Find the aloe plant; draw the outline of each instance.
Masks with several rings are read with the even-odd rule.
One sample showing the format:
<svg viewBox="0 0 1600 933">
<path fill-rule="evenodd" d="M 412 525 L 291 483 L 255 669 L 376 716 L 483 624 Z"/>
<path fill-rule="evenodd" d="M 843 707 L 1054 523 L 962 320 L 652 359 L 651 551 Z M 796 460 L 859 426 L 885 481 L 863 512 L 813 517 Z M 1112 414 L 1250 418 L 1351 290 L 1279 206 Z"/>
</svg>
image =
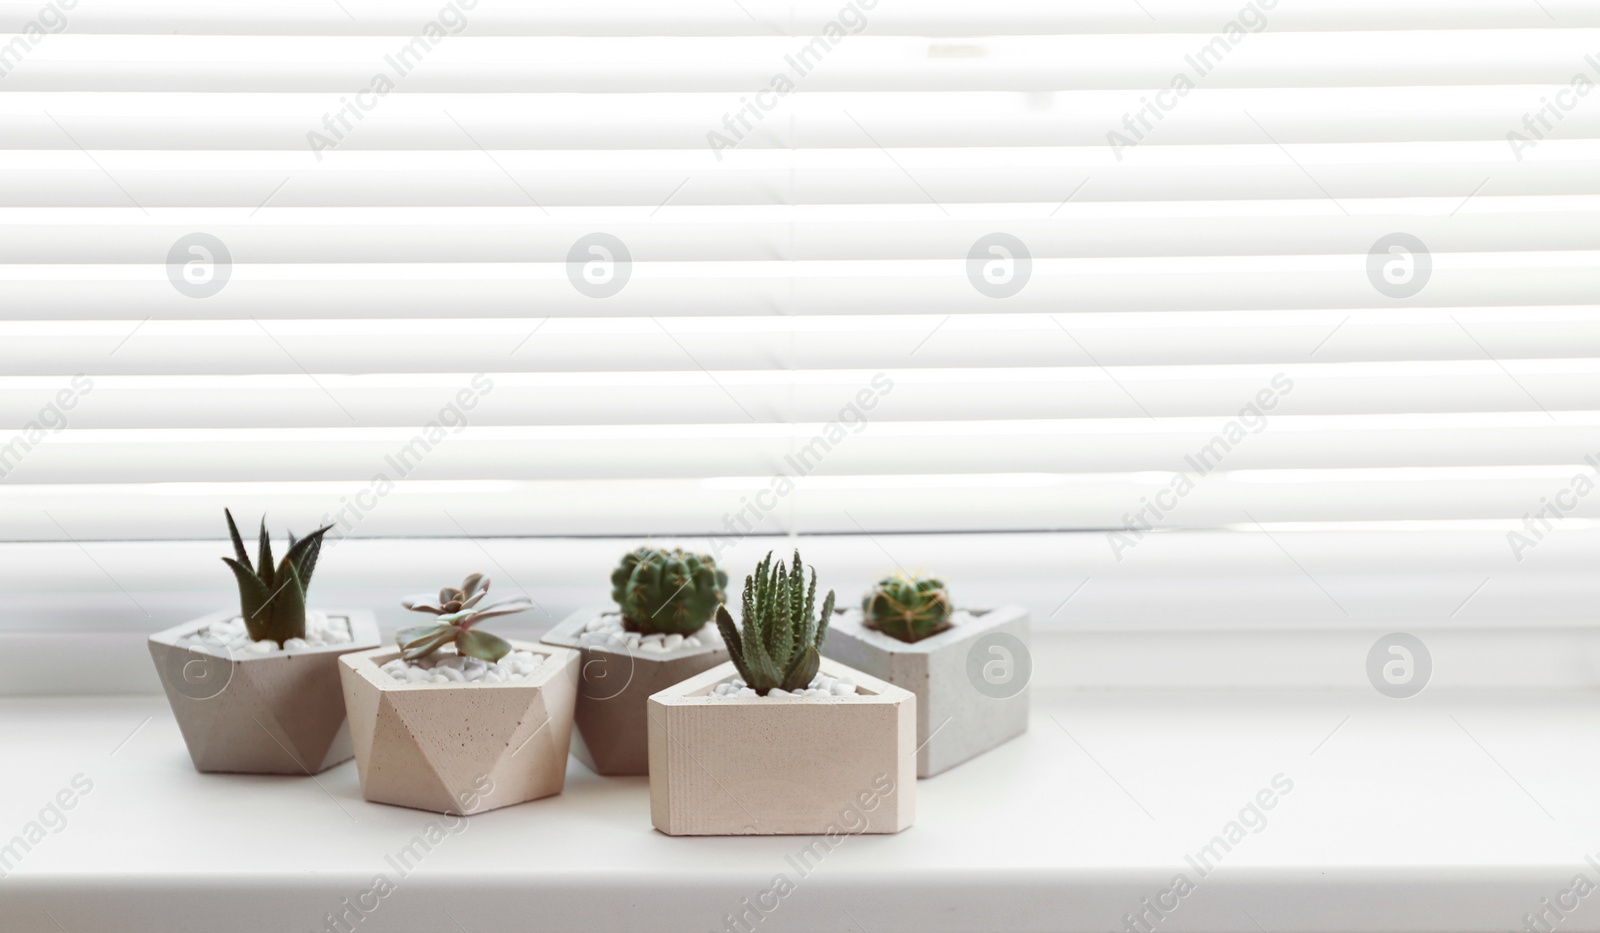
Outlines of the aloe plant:
<svg viewBox="0 0 1600 933">
<path fill-rule="evenodd" d="M 334 526 L 328 525 L 299 540 L 290 532 L 288 550 L 275 565 L 270 540 L 263 517 L 259 534 L 259 551 L 256 564 L 252 565 L 231 512 L 225 508 L 225 515 L 236 556 L 222 558 L 234 573 L 240 592 L 242 617 L 250 638 L 254 641 L 274 640 L 281 647 L 290 638 L 304 638 L 306 633 L 306 592 L 316 565 L 323 537 Z"/>
<path fill-rule="evenodd" d="M 429 655 L 450 642 L 454 642 L 458 653 L 493 663 L 512 651 L 510 643 L 490 633 L 478 630 L 474 626 L 482 619 L 524 611 L 534 605 L 527 597 L 515 597 L 489 604 L 483 602 L 492 581 L 478 572 L 468 576 L 459 587 L 442 588 L 435 602 L 431 596 L 412 597 L 401 602 L 405 609 L 436 615 L 435 623 L 402 629 L 395 635 L 404 660 L 415 660 Z"/>
<path fill-rule="evenodd" d="M 820 666 L 820 651 L 826 639 L 828 622 L 833 612 L 835 593 L 829 590 L 819 615 L 813 615 L 817 582 L 812 568 L 808 587 L 805 581 L 806 567 L 796 549 L 791 570 L 786 570 L 781 561 L 774 568 L 771 551 L 746 581 L 742 596 L 742 631 L 736 627 L 726 608 L 718 606 L 716 620 L 728 650 L 746 685 L 763 697 L 774 688 L 792 691 L 807 688 Z"/>
<path fill-rule="evenodd" d="M 716 608 L 724 602 L 727 576 L 708 555 L 698 555 L 678 549 L 665 550 L 641 546 L 625 555 L 611 575 L 613 598 L 620 607 L 625 629 L 632 632 L 692 635 L 710 620 Z"/>
<path fill-rule="evenodd" d="M 905 642 L 914 643 L 950 627 L 951 603 L 949 593 L 942 579 L 901 573 L 879 579 L 863 598 L 863 614 L 866 625 Z"/>
</svg>

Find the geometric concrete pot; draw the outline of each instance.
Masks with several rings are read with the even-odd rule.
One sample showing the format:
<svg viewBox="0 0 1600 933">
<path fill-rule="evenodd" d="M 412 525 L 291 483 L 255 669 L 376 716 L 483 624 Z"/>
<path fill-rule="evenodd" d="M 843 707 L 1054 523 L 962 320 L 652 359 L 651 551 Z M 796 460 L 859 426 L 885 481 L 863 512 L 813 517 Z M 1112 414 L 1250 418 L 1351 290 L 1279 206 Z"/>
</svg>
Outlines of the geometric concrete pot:
<svg viewBox="0 0 1600 933">
<path fill-rule="evenodd" d="M 694 634 L 703 644 L 697 648 L 682 648 L 663 654 L 606 645 L 586 645 L 579 639 L 587 622 L 604 614 L 615 614 L 615 609 L 581 609 L 543 635 L 542 642 L 582 651 L 581 674 L 575 721 L 578 733 L 572 753 L 590 769 L 601 775 L 643 775 L 649 772 L 647 713 L 647 699 L 653 694 L 730 659 L 717 626 L 708 624 Z"/>
<path fill-rule="evenodd" d="M 654 827 L 670 835 L 897 833 L 912 824 L 915 808 L 915 695 L 833 661 L 822 660 L 820 674 L 854 679 L 857 695 L 804 698 L 708 697 L 716 685 L 739 676 L 731 661 L 653 695 L 648 703 L 651 812 Z"/>
<path fill-rule="evenodd" d="M 353 642 L 266 655 L 241 654 L 232 657 L 222 648 L 211 649 L 181 644 L 186 636 L 206 626 L 239 617 L 239 610 L 226 610 L 153 634 L 149 639 L 149 650 L 197 771 L 302 775 L 318 773 L 353 756 L 339 680 L 337 657 L 378 644 L 378 629 L 371 611 L 328 610 L 325 616 L 348 618 Z"/>
<path fill-rule="evenodd" d="M 935 775 L 1026 732 L 1029 710 L 1027 687 L 1031 672 L 1028 611 L 1023 606 L 1009 605 L 990 610 L 974 610 L 954 615 L 952 628 L 910 644 L 863 625 L 861 610 L 850 610 L 832 620 L 823 654 L 910 691 L 917 695 L 918 777 Z"/>
<path fill-rule="evenodd" d="M 379 668 L 400 655 L 398 647 L 377 648 L 340 657 L 339 666 L 363 795 L 369 801 L 457 815 L 482 812 L 560 793 L 564 785 L 576 688 L 578 652 L 512 640 L 513 650 L 528 651 L 546 658 L 529 677 L 499 682 L 410 683 L 396 680 Z"/>
</svg>

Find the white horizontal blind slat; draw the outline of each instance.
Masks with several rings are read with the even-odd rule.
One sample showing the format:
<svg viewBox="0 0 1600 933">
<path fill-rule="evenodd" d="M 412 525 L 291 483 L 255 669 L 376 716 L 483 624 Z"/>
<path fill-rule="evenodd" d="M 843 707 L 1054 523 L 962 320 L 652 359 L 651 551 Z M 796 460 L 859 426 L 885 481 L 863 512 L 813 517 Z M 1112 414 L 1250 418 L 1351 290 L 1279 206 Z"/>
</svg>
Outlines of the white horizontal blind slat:
<svg viewBox="0 0 1600 933">
<path fill-rule="evenodd" d="M 840 0 L 742 0 L 735 11 L 719 0 L 684 0 L 666 7 L 644 0 L 611 0 L 570 7 L 540 5 L 470 6 L 473 35 L 705 36 L 814 35 L 839 16 Z M 963 37 L 1041 32 L 1084 33 L 1205 32 L 1239 14 L 1239 0 L 1146 0 L 1132 7 L 1116 0 L 1063 4 L 1049 0 L 1017 0 L 997 8 L 956 0 L 925 0 L 914 5 L 858 3 L 858 9 L 871 12 L 873 34 Z M 331 10 L 316 0 L 291 0 L 266 7 L 231 7 L 185 0 L 143 1 L 78 9 L 72 20 L 74 32 L 97 34 L 230 35 L 414 35 L 419 23 L 439 15 L 440 0 L 343 1 L 344 10 Z M 1266 6 L 1277 28 L 1298 30 L 1547 28 L 1553 21 L 1574 26 L 1600 26 L 1600 15 L 1585 0 L 1543 0 L 1532 9 L 1518 0 L 1409 0 L 1404 5 L 1382 0 L 1307 0 L 1291 5 Z M 0 6 L 0 28 L 19 30 L 38 15 L 37 4 L 10 0 Z"/>
<path fill-rule="evenodd" d="M 337 152 L 477 150 L 472 141 L 495 150 L 594 150 L 675 149 L 708 153 L 707 134 L 741 103 L 727 92 L 621 93 L 519 93 L 496 91 L 473 94 L 394 93 L 338 143 Z M 1104 147 L 1107 133 L 1140 108 L 1150 89 L 1071 90 L 1036 93 L 965 91 L 887 92 L 808 89 L 784 99 L 782 118 L 755 122 L 732 153 L 789 148 L 1064 146 Z M 1146 137 L 1148 146 L 1265 144 L 1264 126 L 1280 144 L 1478 141 L 1498 142 L 1554 89 L 1539 84 L 1428 86 L 1248 88 L 1198 87 L 1160 118 L 1160 131 Z M 59 149 L 68 144 L 64 131 L 82 145 L 100 150 L 279 150 L 310 154 L 307 133 L 322 127 L 323 116 L 344 109 L 338 93 L 117 91 L 113 108 L 101 93 L 11 91 L 0 97 L 6 143 L 13 149 Z M 1560 138 L 1594 138 L 1600 117 L 1583 107 L 1562 112 Z"/>
<path fill-rule="evenodd" d="M 1568 483 L 1600 449 L 1600 174 L 1600 107 L 1572 89 L 1600 48 L 1600 13 L 1579 2 L 1199 3 L 860 6 L 862 32 L 814 44 L 844 3 L 455 7 L 408 2 L 384 5 L 147 3 L 68 11 L 65 30 L 0 61 L 0 294 L 0 540 L 214 537 L 222 504 L 314 521 L 391 479 L 399 482 L 350 536 L 423 536 L 492 535 L 710 534 L 783 475 L 797 480 L 763 515 L 763 532 L 1106 530 L 1187 474 L 1195 485 L 1159 527 L 1515 521 Z M 997 230 L 1024 241 L 1032 264 L 1025 289 L 996 300 L 969 281 L 968 250 Z M 601 300 L 574 288 L 567 257 L 576 240 L 601 230 L 628 246 L 627 287 Z M 1432 275 L 1419 293 L 1396 299 L 1369 280 L 1369 249 L 1396 231 L 1425 242 Z M 167 260 L 175 241 L 199 230 L 227 245 L 226 287 L 201 300 L 173 287 Z M 818 56 L 768 114 L 747 104 L 803 48 Z M 346 108 L 404 46 L 418 54 L 370 111 Z M 445 8 L 460 13 L 460 33 L 417 47 L 410 41 Z M 414 464 L 392 464 L 433 421 L 450 421 Z M 0 27 L 22 28 L 40 7 L 3 3 Z M 1157 93 L 1186 72 L 1197 86 L 1180 98 Z M 314 152 L 308 133 L 337 137 Z"/>
</svg>

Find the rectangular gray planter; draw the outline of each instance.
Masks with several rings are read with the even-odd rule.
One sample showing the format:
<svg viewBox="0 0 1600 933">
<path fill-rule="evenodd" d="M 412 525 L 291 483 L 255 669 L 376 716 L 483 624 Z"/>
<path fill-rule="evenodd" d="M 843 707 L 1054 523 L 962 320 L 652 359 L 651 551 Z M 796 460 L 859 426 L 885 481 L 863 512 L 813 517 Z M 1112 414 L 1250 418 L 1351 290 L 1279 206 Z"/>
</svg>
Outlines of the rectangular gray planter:
<svg viewBox="0 0 1600 933">
<path fill-rule="evenodd" d="M 898 833 L 912 824 L 915 813 L 914 744 L 916 699 L 907 691 L 824 659 L 819 672 L 857 681 L 857 694 L 814 698 L 710 697 L 715 685 L 738 676 L 731 661 L 657 693 L 649 699 L 649 734 L 651 817 L 657 830 L 671 835 L 797 834 L 827 836 L 835 842 L 842 833 Z"/>
<path fill-rule="evenodd" d="M 1027 682 L 1031 673 L 1028 611 L 1020 605 L 1008 605 L 989 610 L 967 610 L 971 614 L 945 631 L 912 644 L 863 626 L 859 608 L 834 616 L 822 654 L 917 695 L 918 777 L 927 777 L 942 772 L 1025 732 L 1028 724 Z"/>
<path fill-rule="evenodd" d="M 341 654 L 377 647 L 380 633 L 370 611 L 323 610 L 328 616 L 348 618 L 353 642 L 264 655 L 215 653 L 186 646 L 183 639 L 203 627 L 240 616 L 238 610 L 225 610 L 157 633 L 149 637 L 149 649 L 194 764 L 198 771 L 303 775 L 317 773 L 351 758 L 353 754 L 337 660 Z"/>
<path fill-rule="evenodd" d="M 699 648 L 681 648 L 662 655 L 619 647 L 586 644 L 580 636 L 589 621 L 602 615 L 618 613 L 615 607 L 579 609 L 545 634 L 542 642 L 581 651 L 575 718 L 577 734 L 571 751 L 590 769 L 601 775 L 643 775 L 649 773 L 647 699 L 653 694 L 726 661 L 730 658 L 715 623 L 709 623 L 694 634 L 704 643 Z"/>
</svg>

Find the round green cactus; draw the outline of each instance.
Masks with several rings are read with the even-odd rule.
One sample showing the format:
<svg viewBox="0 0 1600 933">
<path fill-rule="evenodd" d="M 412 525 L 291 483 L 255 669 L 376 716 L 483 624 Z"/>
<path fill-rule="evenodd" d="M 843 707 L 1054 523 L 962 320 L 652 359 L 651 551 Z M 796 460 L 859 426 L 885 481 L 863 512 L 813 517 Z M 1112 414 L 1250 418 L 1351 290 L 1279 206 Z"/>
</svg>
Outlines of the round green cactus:
<svg viewBox="0 0 1600 933">
<path fill-rule="evenodd" d="M 898 574 L 878 580 L 863 598 L 863 613 L 867 625 L 906 642 L 916 642 L 945 630 L 950 626 L 951 604 L 949 594 L 941 578 Z"/>
<path fill-rule="evenodd" d="M 640 547 L 624 556 L 611 575 L 613 598 L 620 606 L 626 630 L 649 634 L 693 634 L 705 625 L 725 599 L 726 573 L 718 568 L 711 556 L 692 554 L 676 548 L 668 550 L 650 547 Z"/>
</svg>

